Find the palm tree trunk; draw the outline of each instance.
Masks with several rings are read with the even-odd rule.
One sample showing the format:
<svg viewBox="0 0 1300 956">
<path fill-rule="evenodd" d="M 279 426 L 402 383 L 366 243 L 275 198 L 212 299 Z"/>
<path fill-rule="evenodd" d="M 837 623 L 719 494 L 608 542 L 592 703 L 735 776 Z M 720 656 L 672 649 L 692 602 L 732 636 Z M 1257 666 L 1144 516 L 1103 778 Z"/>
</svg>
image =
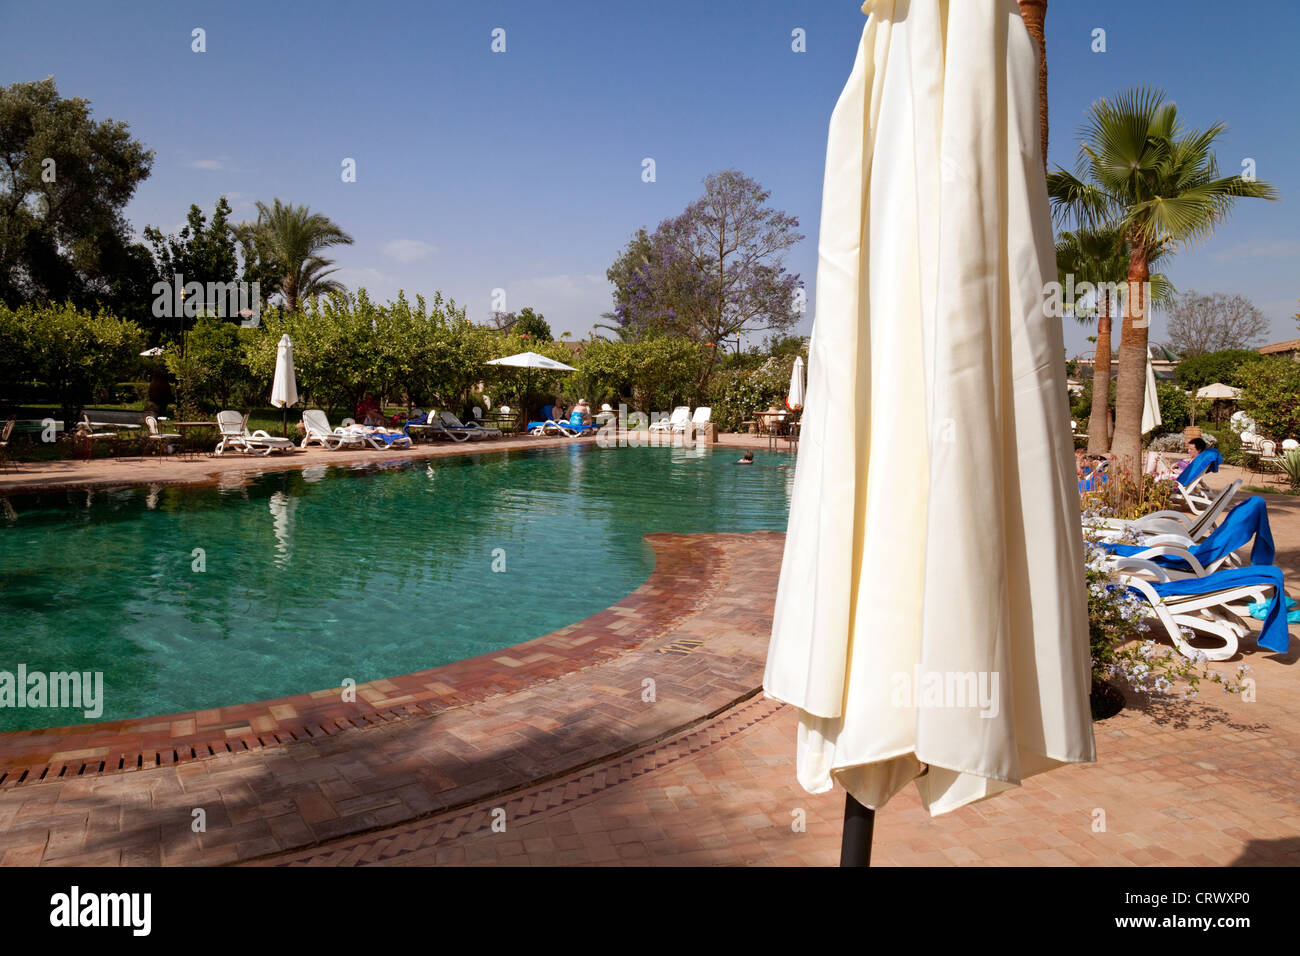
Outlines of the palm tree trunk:
<svg viewBox="0 0 1300 956">
<path fill-rule="evenodd" d="M 1104 454 L 1110 450 L 1109 418 L 1110 408 L 1109 404 L 1111 359 L 1111 321 L 1109 295 L 1103 295 L 1098 318 L 1096 349 L 1093 374 L 1093 385 L 1092 404 L 1088 426 L 1088 453 L 1093 454 Z"/>
<path fill-rule="evenodd" d="M 1119 370 L 1117 378 L 1116 413 L 1114 440 L 1112 450 L 1120 460 L 1120 465 L 1135 475 L 1140 472 L 1141 425 L 1146 379 L 1149 333 L 1149 305 L 1145 298 L 1146 284 L 1150 276 L 1146 250 L 1140 240 L 1135 240 L 1132 247 L 1119 354 Z"/>
<path fill-rule="evenodd" d="M 1044 30 L 1047 0 L 1019 0 L 1020 11 L 1028 31 L 1035 41 L 1038 49 L 1039 70 L 1038 77 L 1040 108 L 1040 142 L 1043 166 L 1046 172 L 1048 145 L 1048 111 L 1047 82 L 1048 78 Z"/>
<path fill-rule="evenodd" d="M 291 313 L 296 311 L 298 303 L 297 276 L 291 273 L 283 277 L 281 290 L 285 299 L 285 305 L 286 311 Z"/>
</svg>

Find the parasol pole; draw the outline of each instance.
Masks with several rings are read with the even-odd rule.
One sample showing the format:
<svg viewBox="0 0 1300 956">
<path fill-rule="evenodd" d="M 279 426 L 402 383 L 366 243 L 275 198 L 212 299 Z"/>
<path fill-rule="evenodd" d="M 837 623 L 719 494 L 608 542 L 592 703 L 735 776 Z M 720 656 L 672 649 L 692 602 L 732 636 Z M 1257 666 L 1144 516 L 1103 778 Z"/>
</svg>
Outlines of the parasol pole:
<svg viewBox="0 0 1300 956">
<path fill-rule="evenodd" d="M 846 799 L 842 838 L 840 867 L 865 867 L 870 865 L 870 861 L 873 837 L 875 811 L 861 804 L 851 795 L 846 793 Z"/>
<path fill-rule="evenodd" d="M 841 849 L 840 867 L 869 866 L 873 836 L 875 811 L 862 805 L 851 795 L 846 792 L 845 810 Z M 1047 68 L 1044 32 L 1047 0 L 1018 0 L 1021 14 L 1028 30 L 1038 46 L 1040 117 L 1040 141 L 1044 174 L 1047 167 L 1048 129 Z"/>
</svg>

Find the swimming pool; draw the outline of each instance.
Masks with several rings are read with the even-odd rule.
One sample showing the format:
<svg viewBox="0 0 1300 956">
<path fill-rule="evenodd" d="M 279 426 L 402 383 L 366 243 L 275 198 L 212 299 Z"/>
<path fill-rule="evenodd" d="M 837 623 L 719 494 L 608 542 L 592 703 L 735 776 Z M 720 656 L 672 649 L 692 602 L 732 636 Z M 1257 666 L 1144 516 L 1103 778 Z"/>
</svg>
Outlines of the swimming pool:
<svg viewBox="0 0 1300 956">
<path fill-rule="evenodd" d="M 313 468 L 265 474 L 240 487 L 141 487 L 12 497 L 0 508 L 0 673 L 103 672 L 103 721 L 173 713 L 284 696 L 435 667 L 539 637 L 608 607 L 644 583 L 654 564 L 644 534 L 785 530 L 794 457 L 761 453 L 755 466 L 736 466 L 736 449 L 641 447 L 606 449 L 587 444 L 406 461 L 383 466 Z M 0 731 L 89 722 L 80 709 L 19 708 L 0 705 Z"/>
</svg>

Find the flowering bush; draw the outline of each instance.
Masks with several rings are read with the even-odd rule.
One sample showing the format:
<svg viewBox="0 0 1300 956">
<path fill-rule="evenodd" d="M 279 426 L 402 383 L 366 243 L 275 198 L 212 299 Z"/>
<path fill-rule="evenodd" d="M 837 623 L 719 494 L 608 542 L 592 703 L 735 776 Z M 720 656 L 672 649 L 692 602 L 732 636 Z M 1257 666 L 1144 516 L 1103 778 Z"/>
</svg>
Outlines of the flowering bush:
<svg viewBox="0 0 1300 956">
<path fill-rule="evenodd" d="M 794 357 L 786 355 L 769 357 L 757 368 L 728 370 L 716 376 L 711 390 L 710 399 L 713 408 L 712 417 L 721 431 L 739 431 L 743 421 L 753 419 L 755 414 L 773 405 L 783 408 L 791 377 Z"/>
<path fill-rule="evenodd" d="M 1130 520 L 1156 511 L 1170 508 L 1172 495 L 1175 490 L 1175 483 L 1171 480 L 1158 480 L 1155 476 L 1144 474 L 1136 477 L 1113 461 L 1105 480 L 1097 490 L 1084 493 L 1082 497 L 1084 510 L 1100 510 L 1109 515 Z"/>
</svg>

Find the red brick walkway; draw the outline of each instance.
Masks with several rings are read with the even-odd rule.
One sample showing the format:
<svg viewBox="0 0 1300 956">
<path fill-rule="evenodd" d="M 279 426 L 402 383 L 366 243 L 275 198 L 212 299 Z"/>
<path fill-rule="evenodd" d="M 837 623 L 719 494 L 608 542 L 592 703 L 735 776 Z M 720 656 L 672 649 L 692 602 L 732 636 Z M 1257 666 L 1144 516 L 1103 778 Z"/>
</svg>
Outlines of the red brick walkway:
<svg viewBox="0 0 1300 956">
<path fill-rule="evenodd" d="M 1195 865 L 1300 865 L 1300 723 L 1293 718 L 1297 701 L 1290 669 L 1265 659 L 1261 687 L 1274 704 L 1250 704 L 1217 695 L 1199 702 L 1159 701 L 1097 724 L 1098 763 L 1062 769 L 1027 781 L 1021 788 L 939 818 L 928 817 L 910 786 L 877 815 L 873 865 Z M 795 782 L 791 769 L 798 712 L 759 696 L 680 736 L 599 768 L 459 811 L 266 861 L 278 865 L 835 865 L 844 805 L 840 791 L 809 796 Z"/>
</svg>

